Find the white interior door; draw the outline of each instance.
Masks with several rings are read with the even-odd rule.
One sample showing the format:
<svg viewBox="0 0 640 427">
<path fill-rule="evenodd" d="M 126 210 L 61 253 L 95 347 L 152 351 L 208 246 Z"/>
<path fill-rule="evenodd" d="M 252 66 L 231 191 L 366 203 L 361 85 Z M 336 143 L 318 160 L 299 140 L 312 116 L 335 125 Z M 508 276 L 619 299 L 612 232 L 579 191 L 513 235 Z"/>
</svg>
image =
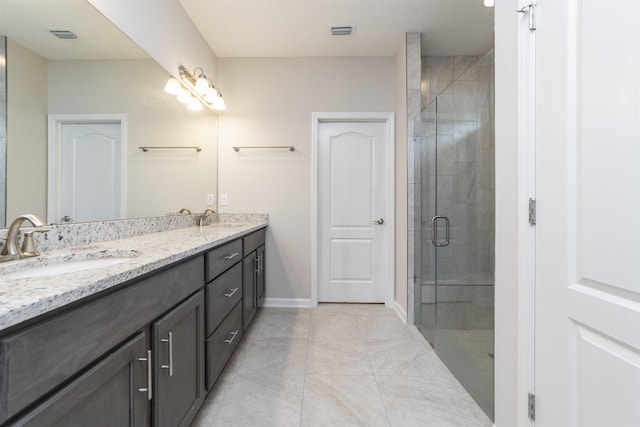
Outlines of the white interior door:
<svg viewBox="0 0 640 427">
<path fill-rule="evenodd" d="M 51 172 L 55 173 L 54 181 L 57 183 L 50 195 L 50 205 L 54 212 L 51 222 L 75 222 L 119 219 L 123 217 L 123 152 L 120 122 L 110 123 L 60 122 L 56 134 L 57 143 L 55 148 L 54 165 Z"/>
<path fill-rule="evenodd" d="M 318 265 L 319 274 L 318 285 L 318 302 L 385 302 L 386 278 L 386 249 L 385 228 L 389 226 L 386 222 L 386 175 L 385 166 L 386 126 L 384 122 L 324 122 L 319 122 L 317 134 L 318 154 Z"/>
<path fill-rule="evenodd" d="M 601 0 L 543 0 L 538 3 L 536 42 L 536 179 L 538 215 L 536 229 L 535 365 L 536 426 L 640 426 L 640 125 L 640 2 L 636 0 L 605 1 Z"/>
</svg>

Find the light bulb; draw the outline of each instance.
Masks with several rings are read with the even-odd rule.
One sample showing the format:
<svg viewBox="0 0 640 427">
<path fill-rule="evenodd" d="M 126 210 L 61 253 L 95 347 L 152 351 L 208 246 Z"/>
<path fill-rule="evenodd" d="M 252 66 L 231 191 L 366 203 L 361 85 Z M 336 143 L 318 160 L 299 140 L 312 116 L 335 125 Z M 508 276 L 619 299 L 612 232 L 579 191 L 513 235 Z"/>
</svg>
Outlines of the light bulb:
<svg viewBox="0 0 640 427">
<path fill-rule="evenodd" d="M 197 78 L 195 85 L 195 89 L 198 94 L 202 95 L 206 93 L 209 89 L 209 85 L 208 81 L 204 75 L 201 75 L 201 76 Z"/>
<path fill-rule="evenodd" d="M 217 110 L 226 110 L 226 106 L 223 98 L 221 94 L 218 93 L 218 96 L 216 100 L 212 102 L 212 107 Z"/>
<path fill-rule="evenodd" d="M 172 75 L 168 80 L 164 89 L 165 91 L 166 92 L 172 95 L 177 95 L 181 92 L 182 88 L 181 84 Z"/>
<path fill-rule="evenodd" d="M 214 103 L 219 97 L 217 91 L 214 89 L 209 89 L 204 95 L 204 99 L 209 103 Z"/>
<path fill-rule="evenodd" d="M 180 93 L 178 94 L 176 99 L 180 102 L 184 104 L 188 103 L 191 101 L 192 97 L 186 90 L 182 89 Z"/>
<path fill-rule="evenodd" d="M 485 7 L 490 8 L 494 7 L 495 1 L 496 0 L 483 0 L 483 4 Z"/>
<path fill-rule="evenodd" d="M 188 109 L 194 111 L 199 111 L 203 109 L 202 105 L 201 104 L 196 98 L 192 97 L 187 106 Z"/>
</svg>

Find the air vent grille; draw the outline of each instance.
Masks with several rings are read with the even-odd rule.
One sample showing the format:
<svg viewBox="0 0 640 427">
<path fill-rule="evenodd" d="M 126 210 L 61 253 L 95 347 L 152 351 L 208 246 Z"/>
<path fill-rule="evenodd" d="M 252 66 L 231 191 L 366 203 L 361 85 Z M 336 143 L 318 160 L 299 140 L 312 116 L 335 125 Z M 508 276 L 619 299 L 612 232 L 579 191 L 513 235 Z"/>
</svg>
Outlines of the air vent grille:
<svg viewBox="0 0 640 427">
<path fill-rule="evenodd" d="M 55 36 L 60 39 L 77 39 L 77 37 L 72 31 L 66 30 L 50 30 L 51 33 Z"/>
<path fill-rule="evenodd" d="M 352 35 L 354 30 L 354 26 L 331 26 L 330 29 L 330 34 L 333 36 L 345 36 Z"/>
</svg>

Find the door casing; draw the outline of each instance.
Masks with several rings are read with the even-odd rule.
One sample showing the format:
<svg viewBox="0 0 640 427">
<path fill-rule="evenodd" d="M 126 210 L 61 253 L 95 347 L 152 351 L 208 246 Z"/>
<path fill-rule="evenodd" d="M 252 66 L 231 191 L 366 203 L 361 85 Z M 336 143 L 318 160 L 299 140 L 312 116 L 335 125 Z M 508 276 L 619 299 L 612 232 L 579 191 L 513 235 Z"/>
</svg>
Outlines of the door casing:
<svg viewBox="0 0 640 427">
<path fill-rule="evenodd" d="M 386 204 L 385 221 L 389 226 L 385 227 L 385 240 L 386 246 L 385 253 L 386 275 L 385 306 L 394 308 L 395 272 L 394 256 L 395 248 L 395 218 L 394 213 L 395 189 L 395 114 L 391 112 L 324 112 L 322 113 L 312 113 L 312 172 L 311 240 L 311 306 L 315 307 L 318 303 L 318 281 L 319 277 L 318 254 L 318 208 L 320 196 L 318 190 L 319 170 L 318 157 L 319 159 L 318 127 L 321 122 L 385 122 L 385 175 L 386 189 L 385 200 Z"/>
<path fill-rule="evenodd" d="M 47 223 L 57 223 L 59 219 L 57 216 L 57 206 L 59 197 L 57 184 L 59 179 L 59 155 L 62 144 L 62 135 L 61 131 L 64 124 L 83 124 L 116 123 L 120 124 L 120 139 L 122 146 L 121 154 L 122 176 L 120 193 L 122 198 L 121 209 L 121 217 L 124 217 L 126 196 L 125 192 L 126 174 L 125 154 L 126 142 L 126 115 L 122 114 L 50 114 L 48 117 L 48 154 L 47 189 Z"/>
</svg>

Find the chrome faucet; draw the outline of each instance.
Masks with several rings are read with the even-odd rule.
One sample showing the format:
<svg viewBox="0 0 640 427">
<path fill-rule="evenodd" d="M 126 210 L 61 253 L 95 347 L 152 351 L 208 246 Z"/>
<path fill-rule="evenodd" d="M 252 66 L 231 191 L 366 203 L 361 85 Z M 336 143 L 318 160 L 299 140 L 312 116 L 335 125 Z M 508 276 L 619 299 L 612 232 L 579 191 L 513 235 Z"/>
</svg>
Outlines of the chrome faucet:
<svg viewBox="0 0 640 427">
<path fill-rule="evenodd" d="M 209 214 L 214 214 L 216 213 L 215 209 L 209 208 L 207 208 L 200 216 L 198 222 L 199 226 L 207 225 L 210 223 L 210 219 L 208 217 Z"/>
<path fill-rule="evenodd" d="M 46 223 L 36 215 L 28 214 L 23 214 L 16 218 L 11 224 L 8 231 L 5 245 L 0 256 L 0 262 L 16 260 L 23 258 L 39 256 L 39 252 L 37 251 L 33 237 L 33 233 L 38 232 L 45 232 L 50 230 Z M 25 232 L 23 242 L 22 248 L 19 248 L 19 237 L 20 227 L 24 221 L 28 221 L 35 227 Z"/>
</svg>

